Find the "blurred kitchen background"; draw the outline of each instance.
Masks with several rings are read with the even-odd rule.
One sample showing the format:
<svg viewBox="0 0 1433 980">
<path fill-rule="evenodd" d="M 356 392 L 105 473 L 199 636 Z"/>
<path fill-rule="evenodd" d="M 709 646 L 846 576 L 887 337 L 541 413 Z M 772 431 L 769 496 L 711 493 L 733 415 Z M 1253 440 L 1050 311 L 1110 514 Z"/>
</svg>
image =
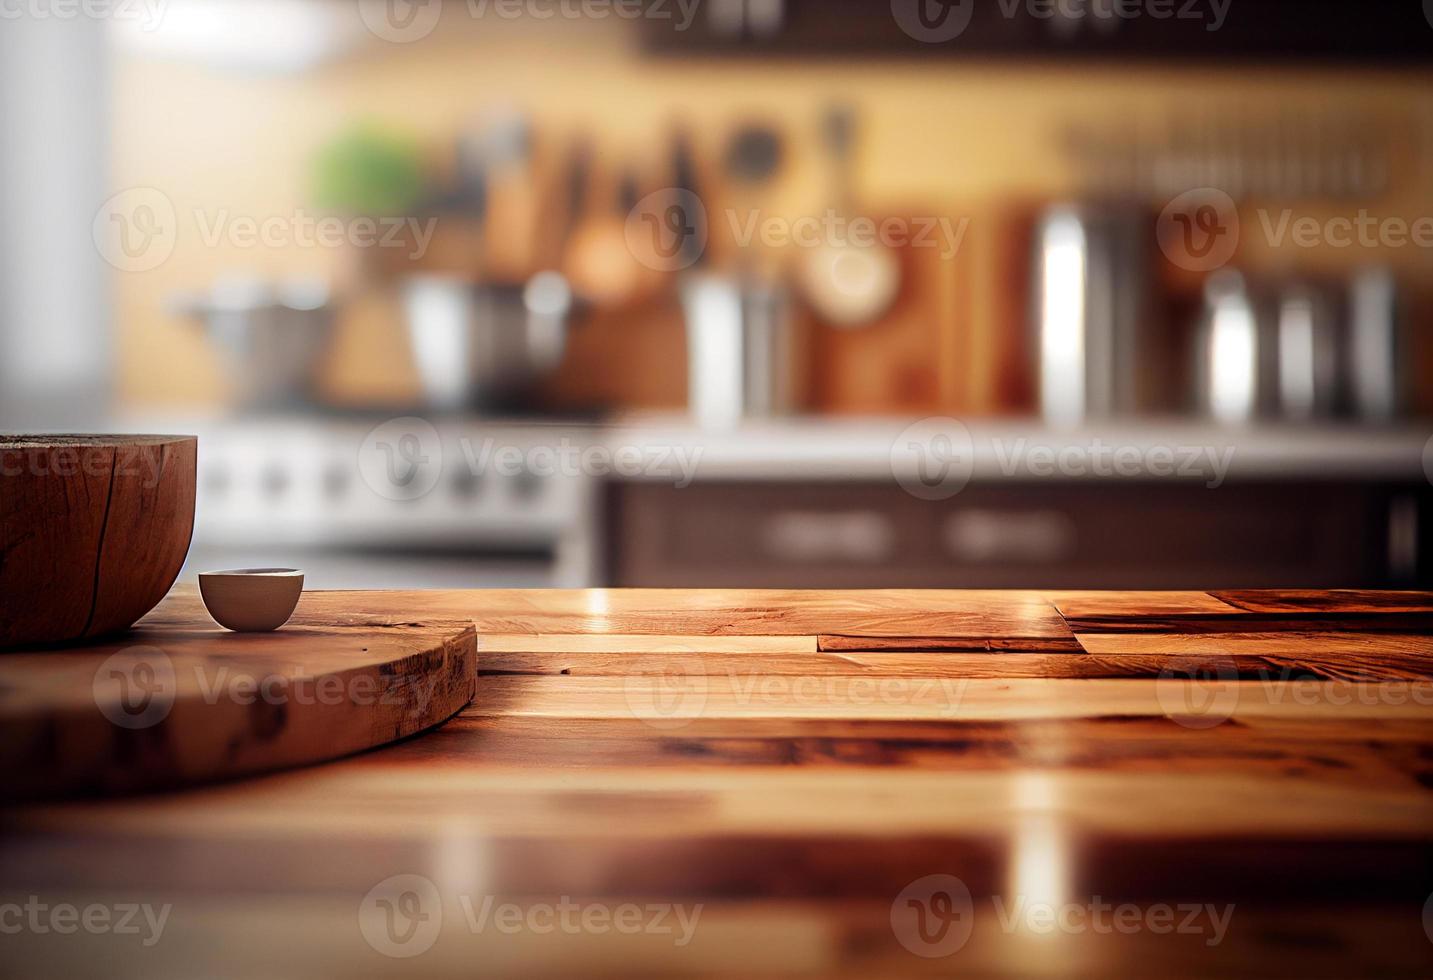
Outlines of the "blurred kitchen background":
<svg viewBox="0 0 1433 980">
<path fill-rule="evenodd" d="M 297 564 L 316 588 L 528 585 L 978 587 L 1426 586 L 1431 581 L 1433 374 L 1433 14 L 1414 1 L 1182 0 L 1178 3 L 790 0 L 149 0 L 89 14 L 39 0 L 0 21 L 0 431 L 100 429 L 199 433 L 201 494 L 189 568 Z"/>
</svg>

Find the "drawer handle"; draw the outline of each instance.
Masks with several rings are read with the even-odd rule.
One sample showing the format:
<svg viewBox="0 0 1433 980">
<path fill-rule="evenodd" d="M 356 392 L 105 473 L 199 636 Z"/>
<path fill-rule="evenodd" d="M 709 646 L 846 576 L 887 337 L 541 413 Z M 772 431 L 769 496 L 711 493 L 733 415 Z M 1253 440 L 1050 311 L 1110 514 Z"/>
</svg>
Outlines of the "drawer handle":
<svg viewBox="0 0 1433 980">
<path fill-rule="evenodd" d="M 1042 563 L 1066 559 L 1075 552 L 1077 537 L 1074 522 L 1064 513 L 1048 510 L 1018 512 L 970 509 L 953 514 L 944 523 L 944 541 L 949 554 L 960 561 L 975 563 Z"/>
<path fill-rule="evenodd" d="M 840 561 L 867 564 L 883 562 L 894 552 L 895 534 L 887 517 L 875 511 L 828 512 L 786 511 L 771 515 L 763 525 L 761 535 L 763 550 L 767 557 L 781 561 L 806 563 Z"/>
</svg>

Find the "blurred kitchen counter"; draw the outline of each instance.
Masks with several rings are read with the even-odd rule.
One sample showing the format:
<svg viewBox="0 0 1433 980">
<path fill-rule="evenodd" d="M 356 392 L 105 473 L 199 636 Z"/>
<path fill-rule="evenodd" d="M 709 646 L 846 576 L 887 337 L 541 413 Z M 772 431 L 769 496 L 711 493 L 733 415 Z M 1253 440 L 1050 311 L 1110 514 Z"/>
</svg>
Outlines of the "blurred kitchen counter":
<svg viewBox="0 0 1433 980">
<path fill-rule="evenodd" d="M 395 411 L 358 414 L 305 414 L 258 416 L 136 414 L 120 418 L 113 430 L 188 432 L 204 436 L 251 438 L 256 459 L 283 439 L 333 436 L 356 446 L 380 427 L 417 418 L 446 438 L 492 440 L 494 446 L 512 443 L 524 450 L 542 446 L 602 450 L 588 459 L 616 460 L 618 453 L 638 451 L 653 467 L 595 465 L 602 475 L 664 480 L 686 460 L 695 463 L 695 479 L 882 480 L 908 475 L 921 458 L 937 464 L 948 458 L 971 479 L 1122 478 L 1349 478 L 1374 481 L 1433 479 L 1433 421 L 1409 421 L 1392 426 L 1261 424 L 1237 428 L 1175 418 L 1102 423 L 1076 428 L 1052 428 L 1035 419 L 988 419 L 840 417 L 805 416 L 753 421 L 726 430 L 703 429 L 679 414 L 623 414 L 600 420 L 557 416 L 426 416 Z"/>
<path fill-rule="evenodd" d="M 622 416 L 600 430 L 605 445 L 614 450 L 631 446 L 655 453 L 676 446 L 699 452 L 697 479 L 751 479 L 884 480 L 909 474 L 922 457 L 939 464 L 949 448 L 971 479 L 1028 479 L 1118 476 L 1140 478 L 1218 476 L 1228 459 L 1226 476 L 1245 478 L 1353 478 L 1371 480 L 1425 479 L 1425 466 L 1433 468 L 1433 424 L 1390 427 L 1265 425 L 1231 428 L 1181 420 L 1153 420 L 1055 430 L 1033 419 L 959 421 L 947 418 L 906 419 L 802 418 L 754 422 L 726 431 L 704 431 L 678 416 Z"/>
<path fill-rule="evenodd" d="M 676 415 L 622 415 L 599 419 L 420 417 L 396 414 L 125 420 L 131 431 L 184 431 L 199 434 L 199 503 L 190 568 L 301 565 L 325 588 L 541 586 L 1194 588 L 1211 581 L 1227 587 L 1408 587 L 1433 582 L 1433 499 L 1427 429 L 1410 424 L 1395 428 L 1258 426 L 1237 430 L 1181 421 L 1111 424 L 1061 432 L 1028 420 L 796 418 L 709 432 Z"/>
</svg>

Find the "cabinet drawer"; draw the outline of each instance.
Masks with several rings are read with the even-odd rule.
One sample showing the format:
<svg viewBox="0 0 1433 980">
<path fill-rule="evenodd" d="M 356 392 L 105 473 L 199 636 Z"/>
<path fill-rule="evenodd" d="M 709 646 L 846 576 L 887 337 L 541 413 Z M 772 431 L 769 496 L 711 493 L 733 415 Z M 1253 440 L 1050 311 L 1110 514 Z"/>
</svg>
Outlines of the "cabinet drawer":
<svg viewBox="0 0 1433 980">
<path fill-rule="evenodd" d="M 1427 510 L 1427 487 L 1403 490 L 1352 484 L 1282 484 L 1226 485 L 1217 489 L 1169 483 L 1073 483 L 974 485 L 948 501 L 921 501 L 888 484 L 701 483 L 684 489 L 644 484 L 615 485 L 610 504 L 611 579 L 624 586 L 1190 588 L 1299 586 L 1348 587 L 1400 584 L 1415 577 L 1416 563 L 1401 570 L 1390 566 L 1391 515 L 1406 501 Z"/>
</svg>

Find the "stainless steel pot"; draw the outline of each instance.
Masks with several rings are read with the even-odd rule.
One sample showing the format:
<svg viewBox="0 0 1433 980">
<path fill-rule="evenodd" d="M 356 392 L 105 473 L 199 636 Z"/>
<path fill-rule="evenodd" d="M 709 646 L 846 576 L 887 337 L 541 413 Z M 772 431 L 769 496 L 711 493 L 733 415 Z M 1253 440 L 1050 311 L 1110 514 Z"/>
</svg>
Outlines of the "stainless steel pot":
<svg viewBox="0 0 1433 980">
<path fill-rule="evenodd" d="M 564 352 L 572 299 L 567 281 L 557 272 L 542 272 L 523 285 L 478 284 L 452 276 L 418 276 L 406 281 L 403 300 L 414 360 L 428 407 L 443 411 L 501 407 L 511 403 L 557 367 Z"/>
<path fill-rule="evenodd" d="M 314 402 L 315 374 L 332 335 L 334 312 L 328 287 L 320 282 L 273 284 L 244 280 L 217 283 L 208 293 L 178 295 L 170 302 L 173 311 L 202 323 L 210 340 L 219 347 L 240 408 L 247 410 L 293 409 L 308 406 Z"/>
<path fill-rule="evenodd" d="M 1240 272 L 1224 269 L 1209 277 L 1205 290 L 1205 309 L 1198 335 L 1195 365 L 1201 412 L 1224 424 L 1243 424 L 1262 418 L 1308 421 L 1333 417 L 1340 412 L 1346 399 L 1341 369 L 1344 358 L 1340 327 L 1340 305 L 1335 291 L 1326 284 L 1297 279 L 1251 286 Z"/>
<path fill-rule="evenodd" d="M 1053 425 L 1077 425 L 1088 421 L 1167 409 L 1165 387 L 1158 382 L 1167 373 L 1158 321 L 1151 306 L 1152 221 L 1142 207 L 1128 204 L 1055 206 L 1043 215 L 1036 233 L 1032 308 L 1042 416 Z"/>
<path fill-rule="evenodd" d="M 802 406 L 807 345 L 790 313 L 790 298 L 784 287 L 776 284 L 749 282 L 715 274 L 697 273 L 684 278 L 680 288 L 686 323 L 688 362 L 688 396 L 690 411 L 700 426 L 711 429 L 735 428 L 744 420 L 793 414 Z"/>
</svg>

